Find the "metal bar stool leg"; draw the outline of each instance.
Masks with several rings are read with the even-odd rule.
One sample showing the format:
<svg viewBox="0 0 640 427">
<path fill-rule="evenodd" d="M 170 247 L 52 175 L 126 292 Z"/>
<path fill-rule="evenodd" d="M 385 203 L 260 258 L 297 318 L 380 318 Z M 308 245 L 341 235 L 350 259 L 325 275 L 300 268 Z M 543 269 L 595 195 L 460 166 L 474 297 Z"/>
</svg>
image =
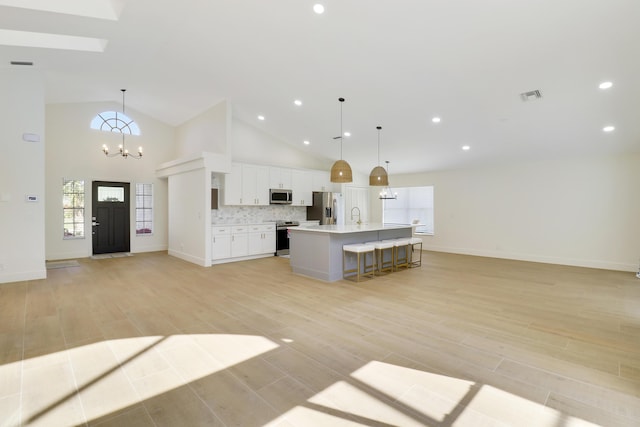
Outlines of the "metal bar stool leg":
<svg viewBox="0 0 640 427">
<path fill-rule="evenodd" d="M 410 256 L 409 267 L 416 267 L 421 266 L 422 254 L 422 245 L 423 243 L 421 238 L 416 237 L 412 237 L 410 240 L 410 245 L 411 251 Z M 418 245 L 419 245 L 419 256 L 418 261 L 414 259 L 413 253 Z"/>
</svg>

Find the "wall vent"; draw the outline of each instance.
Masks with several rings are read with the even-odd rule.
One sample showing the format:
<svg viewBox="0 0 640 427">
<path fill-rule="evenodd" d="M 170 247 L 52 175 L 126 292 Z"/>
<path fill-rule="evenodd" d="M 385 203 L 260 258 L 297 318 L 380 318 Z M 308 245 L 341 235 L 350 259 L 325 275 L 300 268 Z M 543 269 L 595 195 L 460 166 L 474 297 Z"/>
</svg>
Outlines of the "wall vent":
<svg viewBox="0 0 640 427">
<path fill-rule="evenodd" d="M 29 61 L 11 61 L 10 63 L 11 65 L 26 66 L 33 66 L 34 64 L 33 62 Z"/>
<path fill-rule="evenodd" d="M 541 94 L 540 90 L 533 90 L 535 91 L 530 91 L 519 94 L 521 98 L 524 102 L 531 101 L 542 98 L 542 94 Z"/>
</svg>

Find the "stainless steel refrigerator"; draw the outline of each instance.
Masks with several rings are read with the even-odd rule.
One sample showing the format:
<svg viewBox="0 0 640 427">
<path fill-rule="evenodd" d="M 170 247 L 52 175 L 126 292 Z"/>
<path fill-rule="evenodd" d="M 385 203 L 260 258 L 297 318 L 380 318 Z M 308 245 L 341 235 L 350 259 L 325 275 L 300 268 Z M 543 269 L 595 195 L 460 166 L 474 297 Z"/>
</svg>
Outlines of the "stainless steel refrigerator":
<svg viewBox="0 0 640 427">
<path fill-rule="evenodd" d="M 341 193 L 329 192 L 313 192 L 313 205 L 307 207 L 307 220 L 319 220 L 319 225 L 327 225 L 344 224 L 344 202 Z"/>
</svg>

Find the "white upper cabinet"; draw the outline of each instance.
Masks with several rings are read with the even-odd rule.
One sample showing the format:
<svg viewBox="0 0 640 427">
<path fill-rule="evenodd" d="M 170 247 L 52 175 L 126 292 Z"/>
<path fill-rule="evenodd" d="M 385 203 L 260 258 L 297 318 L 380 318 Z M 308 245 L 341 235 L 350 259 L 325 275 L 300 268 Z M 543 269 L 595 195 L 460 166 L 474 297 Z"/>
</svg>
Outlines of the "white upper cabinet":
<svg viewBox="0 0 640 427">
<path fill-rule="evenodd" d="M 242 170 L 242 193 L 243 205 L 269 205 L 269 176 L 268 167 L 264 166 L 252 165 L 244 164 Z"/>
<path fill-rule="evenodd" d="M 264 166 L 244 164 L 232 164 L 232 169 L 231 173 L 225 175 L 224 194 L 224 199 L 225 205 L 269 205 L 269 174 L 268 167 Z"/>
<path fill-rule="evenodd" d="M 277 189 L 292 189 L 292 173 L 291 169 L 278 167 L 269 167 L 269 182 L 270 188 Z"/>
<path fill-rule="evenodd" d="M 224 179 L 224 205 L 242 205 L 242 165 L 233 163 L 231 173 L 225 174 Z"/>
<path fill-rule="evenodd" d="M 269 205 L 269 189 L 283 189 L 292 190 L 293 206 L 311 206 L 313 202 L 312 195 L 313 191 L 326 192 L 334 191 L 335 185 L 330 182 L 330 171 L 293 169 L 250 164 L 232 163 L 232 173 L 225 174 L 224 185 L 224 198 L 224 205 L 262 206 Z"/>
<path fill-rule="evenodd" d="M 312 197 L 313 179 L 313 172 L 301 170 L 291 170 L 292 182 L 292 205 L 297 206 L 311 206 L 313 203 Z"/>
<path fill-rule="evenodd" d="M 312 171 L 312 191 L 323 192 L 332 192 L 334 187 L 330 180 L 330 171 L 319 171 L 315 170 L 317 171 Z"/>
</svg>

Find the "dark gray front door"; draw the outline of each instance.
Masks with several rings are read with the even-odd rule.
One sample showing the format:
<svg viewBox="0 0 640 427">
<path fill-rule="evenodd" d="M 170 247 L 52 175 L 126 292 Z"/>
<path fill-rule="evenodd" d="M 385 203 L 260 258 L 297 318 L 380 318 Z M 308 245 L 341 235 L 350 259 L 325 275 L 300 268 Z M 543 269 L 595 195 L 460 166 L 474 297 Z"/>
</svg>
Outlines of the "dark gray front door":
<svg viewBox="0 0 640 427">
<path fill-rule="evenodd" d="M 129 183 L 94 181 L 92 187 L 92 218 L 93 254 L 124 252 L 130 252 L 130 236 Z"/>
</svg>

